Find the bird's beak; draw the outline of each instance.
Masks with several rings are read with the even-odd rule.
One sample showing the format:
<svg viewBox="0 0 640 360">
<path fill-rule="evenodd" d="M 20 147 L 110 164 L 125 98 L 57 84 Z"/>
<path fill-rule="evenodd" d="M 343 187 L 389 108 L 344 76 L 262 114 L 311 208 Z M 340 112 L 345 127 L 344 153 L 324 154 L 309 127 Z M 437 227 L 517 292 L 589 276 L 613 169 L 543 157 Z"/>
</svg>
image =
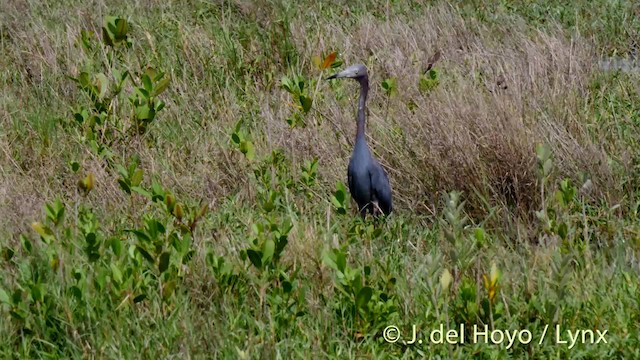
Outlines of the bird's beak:
<svg viewBox="0 0 640 360">
<path fill-rule="evenodd" d="M 325 80 L 329 80 L 338 78 L 340 74 L 341 73 L 337 73 L 335 74 L 330 76 L 325 79 Z"/>
</svg>

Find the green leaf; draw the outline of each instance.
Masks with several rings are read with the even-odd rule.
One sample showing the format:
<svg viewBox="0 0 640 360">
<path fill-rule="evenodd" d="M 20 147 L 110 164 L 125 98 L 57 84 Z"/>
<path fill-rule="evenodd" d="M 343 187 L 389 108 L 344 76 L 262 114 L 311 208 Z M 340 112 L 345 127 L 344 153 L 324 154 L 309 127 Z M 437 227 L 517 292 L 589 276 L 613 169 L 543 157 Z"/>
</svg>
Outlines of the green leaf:
<svg viewBox="0 0 640 360">
<path fill-rule="evenodd" d="M 8 294 L 4 290 L 0 288 L 0 303 L 10 304 L 10 299 Z"/>
<path fill-rule="evenodd" d="M 81 290 L 78 286 L 74 285 L 75 286 L 71 286 L 69 289 L 70 294 L 78 300 L 82 300 L 83 295 Z"/>
<path fill-rule="evenodd" d="M 115 263 L 111 263 L 110 265 L 112 276 L 116 283 L 121 284 L 122 282 L 122 274 L 120 270 L 116 264 Z"/>
<path fill-rule="evenodd" d="M 106 76 L 102 73 L 98 73 L 100 74 L 95 75 L 96 79 L 95 82 L 95 86 L 98 91 L 98 96 L 101 100 L 106 95 L 109 85 L 109 81 Z"/>
<path fill-rule="evenodd" d="M 121 40 L 125 39 L 129 28 L 128 22 L 125 19 L 119 18 L 115 20 L 115 29 L 114 34 L 117 40 Z"/>
<path fill-rule="evenodd" d="M 131 178 L 131 185 L 133 186 L 137 186 L 142 182 L 143 178 L 143 170 L 141 169 L 137 169 Z"/>
<path fill-rule="evenodd" d="M 90 247 L 95 247 L 95 246 L 97 243 L 97 238 L 95 233 L 94 232 L 90 232 L 85 235 L 85 239 L 87 243 Z"/>
<path fill-rule="evenodd" d="M 274 254 L 275 248 L 275 243 L 272 239 L 267 239 L 264 244 L 264 247 L 262 257 L 262 264 L 266 264 L 271 261 L 272 258 Z"/>
<path fill-rule="evenodd" d="M 302 94 L 299 98 L 300 102 L 304 112 L 307 113 L 309 112 L 312 106 L 312 104 L 313 100 L 310 98 L 303 95 Z"/>
<path fill-rule="evenodd" d="M 145 249 L 140 246 L 136 246 L 136 250 L 147 260 L 151 263 L 154 263 L 154 259 L 153 258 Z"/>
<path fill-rule="evenodd" d="M 346 258 L 344 253 L 342 252 L 337 252 L 336 255 L 336 262 L 337 268 L 340 272 L 344 273 L 346 269 Z"/>
<path fill-rule="evenodd" d="M 544 176 L 548 176 L 550 173 L 553 165 L 552 160 L 553 159 L 548 159 L 544 162 L 543 167 L 543 172 Z"/>
<path fill-rule="evenodd" d="M 167 77 L 157 83 L 155 89 L 150 95 L 154 97 L 157 96 L 163 92 L 167 89 L 171 81 L 171 77 Z"/>
<path fill-rule="evenodd" d="M 251 262 L 256 268 L 260 269 L 262 268 L 262 264 L 260 255 L 256 251 L 252 249 L 248 249 L 246 252 L 248 257 Z"/>
<path fill-rule="evenodd" d="M 163 273 L 168 269 L 170 260 L 170 253 L 168 252 L 163 252 L 160 256 L 158 267 L 160 273 Z"/>
<path fill-rule="evenodd" d="M 136 117 L 141 120 L 148 120 L 153 118 L 154 112 L 148 105 L 144 104 L 145 105 L 137 106 L 136 109 Z"/>
<path fill-rule="evenodd" d="M 338 271 L 338 267 L 336 263 L 335 256 L 336 255 L 332 252 L 327 250 L 323 250 L 322 255 L 322 262 L 331 268 L 337 271 Z"/>
<path fill-rule="evenodd" d="M 131 95 L 130 100 L 134 105 L 138 105 L 142 103 L 141 101 L 147 101 L 147 100 L 150 96 L 150 95 L 147 90 L 143 87 L 137 87 L 134 89 L 134 93 L 135 94 Z"/>
<path fill-rule="evenodd" d="M 293 88 L 293 86 L 290 79 L 288 77 L 284 76 L 281 79 L 281 84 L 284 89 L 288 92 L 292 94 L 294 93 Z"/>
<path fill-rule="evenodd" d="M 162 296 L 165 301 L 169 299 L 173 294 L 175 291 L 177 284 L 176 280 L 171 280 L 164 284 Z"/>
<path fill-rule="evenodd" d="M 561 239 L 566 240 L 567 238 L 568 233 L 568 229 L 567 224 L 563 222 L 558 227 L 557 232 Z"/>
<path fill-rule="evenodd" d="M 240 151 L 245 155 L 248 160 L 253 160 L 255 156 L 255 152 L 254 147 L 251 141 L 245 140 L 240 143 Z"/>
<path fill-rule="evenodd" d="M 24 235 L 20 235 L 21 242 L 24 250 L 28 253 L 30 254 L 32 252 L 33 246 L 30 240 Z"/>
<path fill-rule="evenodd" d="M 148 74 L 143 74 L 141 79 L 145 90 L 149 93 L 151 93 L 153 89 L 153 85 L 151 79 Z"/>
<path fill-rule="evenodd" d="M 43 223 L 35 222 L 33 223 L 32 224 L 32 228 L 38 233 L 45 243 L 50 244 L 54 237 L 53 231 L 47 226 L 42 224 Z"/>
<path fill-rule="evenodd" d="M 443 291 L 446 291 L 454 278 L 452 276 L 448 269 L 445 268 L 442 273 L 440 277 L 440 284 Z"/>
<path fill-rule="evenodd" d="M 237 135 L 239 134 L 234 132 L 231 136 L 233 142 L 237 145 L 239 145 L 241 143 L 241 139 L 239 135 Z"/>
<path fill-rule="evenodd" d="M 147 198 L 151 199 L 153 196 L 152 194 L 143 188 L 139 186 L 135 186 L 131 188 L 131 192 L 132 191 L 141 195 Z"/>
<path fill-rule="evenodd" d="M 371 287 L 365 286 L 358 292 L 356 299 L 356 306 L 359 308 L 363 308 L 367 305 L 371 298 L 373 294 L 373 290 Z"/>
<path fill-rule="evenodd" d="M 73 172 L 76 173 L 80 168 L 80 164 L 76 161 L 71 161 L 70 163 L 70 167 Z"/>
<path fill-rule="evenodd" d="M 12 310 L 9 312 L 11 316 L 17 320 L 22 321 L 24 320 L 26 316 L 24 312 L 19 310 L 20 309 L 15 309 L 17 310 Z"/>
<path fill-rule="evenodd" d="M 482 246 L 486 243 L 485 242 L 486 234 L 483 228 L 479 227 L 477 228 L 476 228 L 474 232 L 474 236 L 476 240 L 476 244 L 481 247 Z"/>
<path fill-rule="evenodd" d="M 140 230 L 124 230 L 127 232 L 133 233 L 137 238 L 137 239 L 141 241 L 150 242 L 151 240 L 149 236 L 144 232 Z"/>
<path fill-rule="evenodd" d="M 31 286 L 30 290 L 32 299 L 37 302 L 42 302 L 44 298 L 45 292 L 45 290 L 39 285 L 41 284 L 36 284 Z"/>
<path fill-rule="evenodd" d="M 293 285 L 288 281 L 283 281 L 282 284 L 282 288 L 284 293 L 287 294 L 291 292 L 293 288 Z"/>
<path fill-rule="evenodd" d="M 550 157 L 551 153 L 551 152 L 548 145 L 538 144 L 536 147 L 536 152 L 537 156 L 540 161 L 545 161 Z"/>
<path fill-rule="evenodd" d="M 123 179 L 117 179 L 118 183 L 123 191 L 124 191 L 128 194 L 131 194 L 131 189 L 127 181 Z"/>
<path fill-rule="evenodd" d="M 121 255 L 122 249 L 122 243 L 120 239 L 115 237 L 110 240 L 110 245 L 112 250 L 115 255 L 119 257 Z"/>
</svg>

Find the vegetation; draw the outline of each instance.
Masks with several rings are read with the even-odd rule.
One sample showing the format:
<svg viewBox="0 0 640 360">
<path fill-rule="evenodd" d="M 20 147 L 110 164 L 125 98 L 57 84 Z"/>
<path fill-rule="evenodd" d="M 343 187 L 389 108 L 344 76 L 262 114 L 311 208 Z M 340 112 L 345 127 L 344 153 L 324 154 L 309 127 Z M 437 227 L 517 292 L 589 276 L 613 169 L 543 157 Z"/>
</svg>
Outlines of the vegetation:
<svg viewBox="0 0 640 360">
<path fill-rule="evenodd" d="M 0 272 L 0 355 L 4 358 L 308 358 L 309 354 L 326 358 L 635 358 L 640 357 L 640 104 L 639 72 L 603 71 L 596 65 L 603 56 L 635 56 L 640 35 L 640 7 L 634 1 L 594 1 L 580 5 L 557 1 L 350 2 L 344 3 L 263 1 L 96 2 L 56 1 L 0 3 Z M 344 184 L 355 128 L 356 86 L 350 82 L 324 82 L 327 75 L 357 61 L 368 66 L 372 80 L 367 125 L 372 148 L 389 174 L 394 194 L 394 213 L 382 222 L 359 218 Z M 428 335 L 439 329 L 465 329 L 453 344 L 439 343 Z M 474 337 L 473 326 L 489 331 L 493 338 Z M 411 342 L 413 325 L 421 341 Z"/>
</svg>

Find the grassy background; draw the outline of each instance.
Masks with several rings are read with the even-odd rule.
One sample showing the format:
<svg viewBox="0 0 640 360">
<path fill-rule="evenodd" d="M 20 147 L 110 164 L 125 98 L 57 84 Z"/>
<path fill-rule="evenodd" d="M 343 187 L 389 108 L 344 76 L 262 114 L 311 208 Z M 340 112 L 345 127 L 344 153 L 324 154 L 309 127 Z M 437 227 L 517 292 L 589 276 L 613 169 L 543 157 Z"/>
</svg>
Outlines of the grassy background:
<svg viewBox="0 0 640 360">
<path fill-rule="evenodd" d="M 639 74 L 599 70 L 598 60 L 610 56 L 634 57 L 640 40 L 640 7 L 632 1 L 595 1 L 576 5 L 558 1 L 358 2 L 304 2 L 294 5 L 276 1 L 95 1 L 89 4 L 64 0 L 55 2 L 20 1 L 0 3 L 0 178 L 0 353 L 5 357 L 241 357 L 254 358 L 329 357 L 570 358 L 639 357 L 640 271 L 640 109 Z M 344 65 L 361 62 L 368 66 L 371 79 L 367 126 L 369 144 L 390 175 L 396 212 L 380 225 L 360 219 L 338 183 L 344 182 L 355 131 L 356 85 L 352 81 L 326 82 L 320 80 L 337 69 L 320 70 L 312 59 L 336 51 Z M 466 342 L 462 345 L 386 343 L 381 330 L 392 323 L 407 332 L 413 324 L 424 331 L 443 324 L 456 328 L 460 323 L 506 330 L 530 330 L 534 341 L 513 346 Z M 166 105 L 142 133 L 131 132 L 133 107 L 127 97 L 141 84 L 141 74 L 151 65 L 172 80 L 160 98 Z M 105 122 L 92 127 L 73 118 L 82 108 L 97 115 L 89 96 L 71 79 L 86 71 L 93 80 L 101 72 L 110 80 L 109 95 L 114 89 L 114 70 L 131 72 L 120 94 L 113 97 Z M 537 344 L 546 324 L 572 330 L 607 330 L 607 344 L 557 345 L 551 336 Z M 118 16 L 129 20 L 131 47 L 111 48 L 100 39 L 106 16 Z M 304 94 L 314 100 L 308 113 L 295 107 L 297 99 L 282 88 L 281 77 L 305 79 Z M 136 191 L 124 192 L 119 182 L 132 178 L 117 169 L 134 163 L 144 176 Z M 203 203 L 210 208 L 190 231 L 179 225 L 196 216 Z M 438 50 L 442 55 L 434 66 L 436 83 L 425 75 L 430 59 Z M 94 188 L 84 196 L 76 184 L 91 173 Z M 281 254 L 263 255 L 282 238 L 288 241 Z M 83 29 L 94 34 L 84 47 L 80 38 Z M 390 94 L 380 85 L 386 80 L 396 85 Z M 176 212 L 172 197 L 184 208 L 184 217 Z M 286 119 L 305 123 L 292 128 Z M 549 154 L 535 151 L 543 143 Z"/>
</svg>

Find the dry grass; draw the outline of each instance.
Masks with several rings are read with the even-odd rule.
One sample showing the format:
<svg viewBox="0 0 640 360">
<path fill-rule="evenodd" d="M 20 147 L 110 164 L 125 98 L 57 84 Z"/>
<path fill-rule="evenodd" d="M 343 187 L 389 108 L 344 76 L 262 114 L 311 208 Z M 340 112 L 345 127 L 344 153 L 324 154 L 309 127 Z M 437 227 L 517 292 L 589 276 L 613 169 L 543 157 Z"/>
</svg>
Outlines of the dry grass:
<svg viewBox="0 0 640 360">
<path fill-rule="evenodd" d="M 369 103 L 368 131 L 371 144 L 390 174 L 398 210 L 408 212 L 434 212 L 440 191 L 463 190 L 470 199 L 470 211 L 482 214 L 486 207 L 475 194 L 479 194 L 491 204 L 511 204 L 526 215 L 538 206 L 536 178 L 535 144 L 550 143 L 562 176 L 577 178 L 578 171 L 589 173 L 601 195 L 617 196 L 616 178 L 607 165 L 605 150 L 591 139 L 586 128 L 593 122 L 581 111 L 595 59 L 588 40 L 579 37 L 567 38 L 561 28 L 554 32 L 536 32 L 520 21 L 491 27 L 465 20 L 451 7 L 443 3 L 409 19 L 380 20 L 370 16 L 359 17 L 348 33 L 341 23 L 325 26 L 320 34 L 301 16 L 292 20 L 293 40 L 302 60 L 301 69 L 308 69 L 311 56 L 339 49 L 346 63 L 363 62 L 369 66 L 373 89 Z M 249 103 L 229 87 L 210 88 L 206 84 L 211 75 L 207 68 L 226 63 L 220 39 L 198 24 L 182 22 L 177 30 L 183 45 L 166 53 L 166 43 L 144 30 L 138 30 L 140 46 L 154 54 L 165 52 L 158 61 L 165 61 L 174 80 L 160 128 L 156 128 L 157 146 L 148 150 L 142 141 L 131 148 L 118 150 L 123 154 L 139 152 L 144 166 L 162 182 L 189 195 L 202 194 L 213 203 L 231 194 L 250 191 L 241 175 L 246 165 L 226 146 L 228 131 L 238 119 L 247 119 L 257 131 L 253 137 L 259 154 L 283 147 L 297 169 L 304 158 L 319 157 L 323 182 L 328 185 L 344 180 L 354 129 L 355 84 L 343 85 L 349 101 L 335 102 L 332 91 L 323 82 L 307 128 L 291 131 L 283 120 L 290 111 L 288 94 L 264 80 L 244 85 L 256 98 Z M 75 74 L 86 58 L 74 42 L 81 29 L 95 29 L 100 16 L 77 9 L 81 21 L 52 27 L 33 15 L 19 18 L 20 6 L 5 5 L 11 31 L 3 60 L 9 61 L 15 81 L 26 86 L 11 86 L 3 92 L 19 102 L 4 105 L 2 121 L 6 129 L 16 122 L 29 123 L 27 114 L 17 109 L 35 107 L 32 86 L 49 87 L 50 112 L 56 117 L 68 116 L 68 104 L 79 97 L 64 76 Z M 54 134 L 56 155 L 48 145 L 44 153 L 15 154 L 17 141 L 31 147 L 38 143 L 33 130 L 15 140 L 4 137 L 2 167 L 8 169 L 12 185 L 5 189 L 4 228 L 21 229 L 23 219 L 36 217 L 39 201 L 68 190 L 69 181 L 59 178 L 65 167 L 63 152 L 78 153 L 77 144 Z M 418 78 L 428 59 L 438 49 L 444 54 L 436 66 L 441 72 L 440 86 L 426 95 L 418 90 Z M 100 198 L 106 208 L 123 211 L 122 200 L 109 181 L 98 176 Z M 399 95 L 387 100 L 378 84 L 386 77 L 397 77 Z M 244 61 L 253 61 L 262 49 L 255 38 L 241 54 Z M 79 153 L 90 168 L 90 155 Z M 411 111 L 407 105 L 411 100 L 418 106 Z M 187 136 L 189 141 L 174 142 L 180 136 Z M 135 67 L 144 65 L 130 57 Z M 251 7 L 242 8 L 251 17 Z M 43 36 L 32 37 L 35 31 Z"/>
<path fill-rule="evenodd" d="M 602 38 L 570 31 L 549 19 L 544 28 L 523 14 L 506 10 L 487 20 L 486 10 L 477 4 L 477 17 L 443 1 L 421 5 L 395 2 L 304 4 L 304 12 L 278 1 L 196 1 L 188 2 L 99 0 L 89 4 L 68 0 L 46 4 L 29 0 L 0 3 L 0 142 L 0 227 L 3 273 L 0 288 L 30 287 L 30 272 L 50 271 L 42 284 L 55 303 L 52 318 L 76 317 L 59 332 L 67 353 L 85 351 L 85 356 L 127 357 L 131 353 L 169 356 L 212 353 L 234 358 L 242 351 L 264 357 L 305 353 L 311 346 L 330 356 L 400 356 L 404 348 L 381 345 L 376 338 L 354 343 L 351 320 L 335 314 L 349 302 L 338 292 L 335 273 L 322 263 L 323 249 L 346 248 L 349 266 L 370 269 L 369 286 L 387 285 L 393 275 L 399 317 L 425 325 L 470 315 L 458 289 L 468 285 L 477 293 L 475 305 L 487 295 L 481 279 L 495 261 L 504 273 L 499 293 L 508 313 L 495 321 L 506 329 L 526 325 L 536 330 L 557 316 L 556 305 L 571 326 L 610 326 L 620 348 L 638 346 L 628 331 L 638 324 L 633 280 L 638 268 L 637 239 L 637 199 L 640 132 L 628 101 L 638 89 L 634 78 L 621 81 L 595 68 Z M 83 143 L 77 127 L 69 122 L 76 107 L 89 101 L 67 76 L 104 71 L 108 51 L 101 43 L 93 56 L 82 50 L 77 41 L 81 30 L 99 31 L 105 16 L 113 14 L 131 19 L 134 48 L 124 53 L 118 64 L 136 74 L 150 64 L 168 72 L 173 82 L 161 96 L 167 105 L 145 135 L 120 139 L 112 145 L 115 162 L 124 165 L 136 155 L 145 171 L 145 187 L 155 180 L 190 205 L 202 200 L 212 208 L 192 238 L 193 259 L 175 276 L 176 294 L 170 301 L 161 300 L 162 280 L 143 303 L 112 308 L 124 304 L 115 290 L 98 294 L 91 277 L 113 272 L 112 265 L 141 272 L 140 283 L 154 276 L 158 266 L 106 249 L 109 238 L 121 238 L 127 249 L 141 241 L 122 229 L 142 228 L 143 217 L 159 215 L 172 228 L 173 217 L 139 196 L 126 196 L 117 184 L 118 174 Z M 317 70 L 310 59 L 337 50 L 345 64 L 366 63 L 371 77 L 367 127 L 369 144 L 391 177 L 395 214 L 374 233 L 374 225 L 351 216 L 337 216 L 330 200 L 337 181 L 346 182 L 346 169 L 354 140 L 357 87 L 355 81 L 315 82 L 329 74 Z M 37 239 L 29 224 L 42 220 L 42 204 L 56 198 L 91 209 L 98 220 L 104 257 L 93 263 L 76 247 L 32 241 L 39 252 L 27 253 L 18 235 Z M 595 184 L 586 203 L 581 199 L 556 217 L 567 224 L 568 240 L 539 246 L 529 239 L 561 238 L 536 220 L 533 212 L 542 208 L 535 150 L 539 143 L 548 143 L 555 158 L 554 182 L 569 176 L 580 189 L 583 172 Z M 276 149 L 285 153 L 285 170 L 273 175 L 292 178 L 296 187 L 303 161 L 318 158 L 318 184 L 304 190 L 288 188 L 274 180 L 281 202 L 271 213 L 261 208 L 254 170 Z M 254 235 L 251 224 L 269 221 L 293 223 L 280 274 L 263 272 L 240 255 Z M 453 242 L 442 236 L 450 224 L 443 222 L 441 195 L 454 190 L 463 191 L 467 214 L 487 232 L 486 242 L 477 241 L 466 273 L 450 253 L 470 249 L 475 227 Z M 265 300 L 282 286 L 282 276 L 295 276 L 306 315 L 281 325 Z M 280 87 L 280 77 L 301 74 L 315 99 L 304 128 L 291 129 L 285 120 L 293 111 L 291 96 Z M 86 315 L 68 291 L 76 267 L 86 272 L 86 302 L 105 309 Z M 256 158 L 252 163 L 230 143 L 230 133 L 239 120 L 255 147 Z M 207 258 L 209 254 L 223 257 L 241 279 L 236 287 L 225 287 Z M 430 92 L 421 92 L 418 79 L 437 50 L 443 56 L 435 63 L 440 84 Z M 0 322 L 3 344 L 24 345 L 33 340 L 18 333 L 20 324 Z M 518 348 L 512 353 L 520 356 L 567 355 L 569 351 L 547 344 L 534 348 Z M 96 188 L 78 203 L 77 179 L 88 172 L 95 174 Z M 59 275 L 48 268 L 46 257 L 58 251 L 73 253 Z M 450 295 L 437 291 L 444 268 L 455 274 Z M 379 84 L 391 76 L 397 79 L 398 93 L 388 98 Z M 118 117 L 128 120 L 130 108 L 125 97 L 115 102 Z M 469 345 L 455 348 L 460 358 L 479 351 Z M 617 350 L 594 346 L 585 350 L 610 355 Z M 82 164 L 81 175 L 70 172 L 69 161 Z M 85 241 L 74 234 L 69 243 L 79 247 Z M 499 358 L 505 349 L 483 347 Z M 18 249 L 10 262 L 5 248 Z M 97 323 L 91 316 L 111 314 Z M 608 292 L 601 284 L 610 283 L 615 292 Z M 546 202 L 557 205 L 548 192 Z M 608 319 L 612 306 L 619 312 Z"/>
</svg>

